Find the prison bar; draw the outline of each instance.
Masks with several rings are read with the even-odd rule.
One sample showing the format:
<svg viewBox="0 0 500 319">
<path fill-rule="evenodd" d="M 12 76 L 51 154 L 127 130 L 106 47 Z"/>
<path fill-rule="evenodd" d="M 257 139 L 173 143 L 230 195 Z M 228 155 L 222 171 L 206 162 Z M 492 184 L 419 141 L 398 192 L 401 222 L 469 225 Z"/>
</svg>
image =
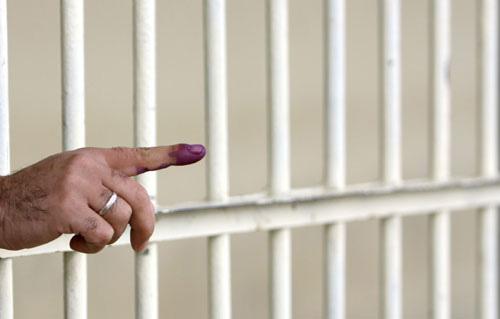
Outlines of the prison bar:
<svg viewBox="0 0 500 319">
<path fill-rule="evenodd" d="M 450 173 L 450 90 L 450 68 L 451 62 L 450 31 L 451 21 L 450 0 L 434 0 L 431 5 L 431 21 L 432 27 L 430 47 L 431 51 L 431 60 L 430 84 L 432 112 L 431 139 L 432 151 L 432 178 L 437 182 L 448 181 Z M 451 314 L 450 309 L 450 302 L 451 298 L 450 291 L 450 255 L 450 212 L 443 210 L 431 215 L 429 219 L 430 225 L 430 259 L 431 263 L 430 282 L 430 306 L 433 319 L 449 319 Z"/>
<path fill-rule="evenodd" d="M 84 58 L 84 0 L 61 0 L 61 26 L 62 90 L 63 150 L 71 150 L 84 147 L 85 143 L 85 93 Z M 65 252 L 64 257 L 64 302 L 65 319 L 87 319 L 87 261 L 85 255 L 77 252 Z"/>
<path fill-rule="evenodd" d="M 256 194 L 234 197 L 225 202 L 195 202 L 169 207 L 158 207 L 156 228 L 151 240 L 155 242 L 210 236 L 221 234 L 231 234 L 261 231 L 283 228 L 291 228 L 321 225 L 342 222 L 363 221 L 373 219 L 379 219 L 394 215 L 403 216 L 425 216 L 431 212 L 443 210 L 474 209 L 484 206 L 497 206 L 500 202 L 500 178 L 489 179 L 481 178 L 468 178 L 439 183 L 432 181 L 406 181 L 403 185 L 397 186 L 384 185 L 379 183 L 352 186 L 340 192 L 322 188 L 295 189 L 288 196 L 271 197 L 266 194 Z M 0 258 L 34 255 L 65 251 L 69 250 L 69 235 L 65 235 L 47 244 L 33 248 L 16 251 L 0 249 Z M 113 246 L 129 244 L 129 235 L 127 231 Z"/>
<path fill-rule="evenodd" d="M 133 43 L 134 61 L 134 144 L 137 147 L 150 147 L 156 145 L 156 16 L 156 0 L 133 0 L 133 29 L 134 39 Z M 135 315 L 137 319 L 158 319 L 158 252 L 156 243 L 150 243 L 143 251 L 135 254 Z M 146 189 L 154 205 L 156 206 L 157 184 L 157 177 L 156 172 L 148 172 L 137 177 L 137 181 Z"/>
<path fill-rule="evenodd" d="M 278 196 L 288 193 L 290 189 L 290 143 L 289 120 L 289 69 L 288 46 L 288 0 L 267 0 L 267 26 L 268 84 L 268 123 L 269 137 L 268 141 L 269 153 L 269 191 L 271 195 Z M 291 274 L 291 233 L 289 229 L 283 228 L 269 231 L 270 311 L 270 319 L 291 319 L 291 295 L 292 291 Z"/>
<path fill-rule="evenodd" d="M 9 104 L 8 61 L 8 42 L 7 19 L 7 4 L 6 0 L 0 0 L 0 175 L 3 176 L 10 174 L 10 141 Z M 9 258 L 0 258 L 0 318 L 13 319 L 14 315 L 13 290 L 13 271 L 12 260 Z"/>
<path fill-rule="evenodd" d="M 382 118 L 383 126 L 383 150 L 382 154 L 383 170 L 383 178 L 386 183 L 393 185 L 401 184 L 401 75 L 400 20 L 400 0 L 380 0 L 380 35 L 381 45 L 380 64 L 381 68 L 380 95 L 383 112 Z M 389 319 L 398 319 L 402 317 L 402 224 L 400 216 L 391 216 L 381 220 L 381 259 L 381 308 L 381 317 Z"/>
<path fill-rule="evenodd" d="M 383 183 L 347 188 L 345 182 L 345 0 L 326 0 L 326 122 L 325 187 L 290 190 L 288 55 L 287 0 L 268 0 L 269 76 L 270 189 L 268 193 L 228 198 L 227 104 L 225 0 L 205 0 L 206 95 L 208 144 L 211 151 L 208 160 L 208 201 L 167 208 L 157 207 L 157 226 L 151 242 L 209 236 L 209 305 L 211 318 L 231 318 L 231 310 L 229 233 L 270 231 L 271 294 L 271 318 L 291 318 L 291 243 L 290 228 L 325 224 L 326 318 L 345 318 L 345 222 L 375 218 L 382 220 L 382 311 L 385 318 L 402 318 L 401 241 L 401 217 L 412 214 L 431 214 L 432 252 L 432 309 L 434 318 L 450 318 L 449 218 L 452 210 L 482 207 L 478 215 L 479 237 L 479 310 L 481 318 L 497 318 L 498 219 L 495 207 L 500 203 L 500 181 L 497 171 L 498 147 L 497 98 L 498 71 L 497 24 L 498 4 L 493 0 L 481 0 L 478 11 L 480 24 L 479 84 L 480 126 L 480 178 L 449 180 L 450 110 L 449 74 L 450 46 L 450 15 L 449 0 L 437 0 L 433 3 L 432 70 L 433 138 L 432 181 L 403 183 L 401 178 L 400 49 L 400 0 L 381 0 L 382 70 L 381 103 L 384 107 L 383 160 Z M 84 100 L 83 0 L 61 0 L 63 121 L 63 146 L 66 151 L 85 145 Z M 134 0 L 134 82 L 135 146 L 152 146 L 156 144 L 155 0 Z M 87 318 L 86 260 L 83 255 L 69 251 L 69 234 L 50 243 L 30 250 L 12 251 L 0 250 L 0 318 L 13 318 L 12 257 L 64 251 L 65 287 L 65 318 Z M 136 318 L 158 318 L 158 283 L 157 248 L 154 242 L 142 253 L 136 255 Z M 0 174 L 5 175 L 10 172 L 6 0 L 0 0 Z M 148 172 L 138 179 L 147 189 L 156 205 L 156 175 Z M 128 243 L 128 231 L 115 245 Z"/>
<path fill-rule="evenodd" d="M 207 144 L 209 151 L 207 159 L 207 183 L 208 201 L 225 202 L 228 198 L 229 191 L 228 150 L 227 99 L 227 66 L 226 21 L 226 5 L 225 0 L 204 0 L 205 38 L 205 95 Z M 208 238 L 209 319 L 231 319 L 231 285 L 230 262 L 230 237 L 222 232 Z"/>
<path fill-rule="evenodd" d="M 345 31 L 345 0 L 325 0 L 325 84 L 325 187 L 340 191 L 345 188 L 346 180 L 346 89 Z M 324 314 L 326 319 L 345 319 L 346 241 L 346 227 L 344 223 L 339 223 L 324 225 L 324 276 L 325 280 L 324 293 Z"/>
<path fill-rule="evenodd" d="M 479 138 L 480 152 L 479 156 L 481 177 L 489 178 L 496 177 L 498 173 L 498 55 L 498 4 L 496 0 L 480 0 L 478 4 L 478 20 L 480 24 L 478 29 L 479 49 L 478 96 L 480 109 Z M 495 206 L 490 205 L 481 209 L 478 214 L 479 254 L 477 271 L 478 271 L 478 308 L 479 312 L 478 318 L 489 319 L 498 318 L 498 217 L 498 213 Z"/>
</svg>

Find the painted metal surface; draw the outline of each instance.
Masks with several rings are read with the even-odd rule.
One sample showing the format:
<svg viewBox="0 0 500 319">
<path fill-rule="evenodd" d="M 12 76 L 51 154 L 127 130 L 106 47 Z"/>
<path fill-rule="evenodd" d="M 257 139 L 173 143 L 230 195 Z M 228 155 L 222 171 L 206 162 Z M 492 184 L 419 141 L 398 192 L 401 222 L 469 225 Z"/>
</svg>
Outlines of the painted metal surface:
<svg viewBox="0 0 500 319">
<path fill-rule="evenodd" d="M 443 183 L 437 183 L 433 181 L 408 181 L 400 186 L 393 186 L 377 184 L 371 184 L 352 186 L 341 192 L 329 190 L 324 188 L 296 189 L 287 196 L 279 197 L 271 197 L 266 194 L 258 194 L 234 197 L 223 203 L 211 202 L 187 203 L 179 206 L 158 208 L 156 228 L 151 240 L 155 242 L 218 235 L 262 231 L 283 228 L 291 228 L 384 218 L 394 214 L 402 216 L 427 215 L 431 212 L 447 209 L 451 211 L 476 208 L 489 205 L 496 206 L 500 203 L 500 179 L 485 180 L 481 178 L 455 180 Z M 0 258 L 42 254 L 69 250 L 68 241 L 70 236 L 63 236 L 51 243 L 30 249 L 11 251 L 0 249 Z M 129 244 L 128 232 L 113 245 Z"/>
<path fill-rule="evenodd" d="M 6 0 L 0 0 L 0 175 L 8 175 L 10 172 L 10 138 L 9 105 L 9 89 L 8 46 L 7 13 L 7 4 Z M 13 271 L 12 260 L 8 258 L 6 259 L 0 259 L 0 318 L 13 319 L 14 314 L 13 293 Z"/>
<path fill-rule="evenodd" d="M 290 189 L 290 161 L 289 94 L 288 10 L 288 0 L 267 0 L 267 35 L 268 41 L 267 45 L 268 71 L 268 94 L 269 168 L 268 181 L 270 194 L 279 196 L 288 193 Z M 292 309 L 291 298 L 292 294 L 291 271 L 291 233 L 289 229 L 277 229 L 269 232 L 270 287 L 270 319 L 291 319 Z"/>
<path fill-rule="evenodd" d="M 432 132 L 431 136 L 432 154 L 432 178 L 437 182 L 442 182 L 449 179 L 450 171 L 450 151 L 451 117 L 450 86 L 451 45 L 450 41 L 451 35 L 451 9 L 449 0 L 436 0 L 432 2 L 431 13 L 432 30 L 431 35 L 431 61 L 430 84 L 432 112 Z M 430 215 L 430 258 L 431 262 L 430 283 L 430 306 L 433 319 L 449 319 L 451 314 L 451 286 L 450 279 L 451 273 L 450 260 L 451 256 L 450 247 L 450 212 L 443 210 Z"/>
<path fill-rule="evenodd" d="M 496 177 L 498 173 L 498 51 L 498 0 L 479 0 L 478 5 L 478 19 L 479 23 L 478 32 L 479 45 L 478 60 L 479 64 L 478 81 L 478 103 L 480 107 L 479 126 L 479 149 L 480 175 L 486 178 Z M 498 318 L 498 213 L 495 206 L 488 206 L 481 209 L 478 213 L 478 268 L 478 318 L 489 319 Z"/>
<path fill-rule="evenodd" d="M 133 0 L 133 15 L 134 37 L 133 45 L 134 59 L 134 146 L 139 147 L 150 147 L 156 145 L 156 0 Z M 158 255 L 156 243 L 150 243 L 144 251 L 135 254 L 135 315 L 137 319 L 155 319 L 159 318 L 158 309 Z M 147 190 L 153 203 L 156 204 L 157 186 L 157 177 L 156 172 L 148 172 L 137 177 L 137 181 Z"/>
<path fill-rule="evenodd" d="M 346 48 L 346 17 L 345 0 L 325 0 L 325 120 L 325 186 L 340 191 L 345 188 L 346 180 L 346 60 L 345 56 Z M 334 224 L 329 224 L 324 227 L 324 254 L 325 258 L 324 273 L 325 280 L 324 307 L 325 319 L 341 319 L 345 318 L 346 249 L 346 226 L 342 222 Z"/>
<path fill-rule="evenodd" d="M 207 161 L 207 179 L 208 201 L 223 202 L 227 200 L 229 191 L 228 166 L 228 135 L 227 112 L 227 51 L 226 28 L 226 0 L 204 0 L 205 38 L 205 85 L 207 146 L 209 150 Z M 208 238 L 209 304 L 209 319 L 231 319 L 231 285 L 230 262 L 230 238 L 222 233 Z"/>
<path fill-rule="evenodd" d="M 62 82 L 63 150 L 71 150 L 84 147 L 85 143 L 85 84 L 84 61 L 84 0 L 61 0 L 61 32 Z M 85 255 L 77 252 L 65 252 L 64 257 L 64 311 L 66 319 L 82 319 L 87 318 L 87 263 Z"/>
<path fill-rule="evenodd" d="M 381 77 L 380 94 L 383 111 L 382 117 L 383 129 L 382 175 L 385 182 L 391 185 L 397 185 L 401 183 L 401 147 L 401 51 L 400 0 L 380 0 L 380 43 L 381 52 L 380 57 Z M 381 232 L 380 236 L 381 244 L 381 294 L 381 317 L 389 319 L 397 319 L 402 317 L 402 241 L 402 223 L 399 216 L 392 216 L 381 220 Z"/>
</svg>

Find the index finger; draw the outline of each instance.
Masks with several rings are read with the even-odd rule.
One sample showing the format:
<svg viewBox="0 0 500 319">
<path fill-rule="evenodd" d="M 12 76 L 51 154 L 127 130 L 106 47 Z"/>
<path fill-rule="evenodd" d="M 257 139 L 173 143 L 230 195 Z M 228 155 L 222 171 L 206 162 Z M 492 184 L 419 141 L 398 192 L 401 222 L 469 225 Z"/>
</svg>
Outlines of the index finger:
<svg viewBox="0 0 500 319">
<path fill-rule="evenodd" d="M 148 171 L 152 171 L 162 169 L 174 165 L 178 166 L 191 164 L 199 161 L 205 156 L 206 150 L 204 146 L 200 144 L 175 144 L 175 145 L 152 147 L 141 147 L 137 148 L 117 147 L 103 150 L 105 158 L 108 166 L 129 176 L 137 175 Z"/>
</svg>

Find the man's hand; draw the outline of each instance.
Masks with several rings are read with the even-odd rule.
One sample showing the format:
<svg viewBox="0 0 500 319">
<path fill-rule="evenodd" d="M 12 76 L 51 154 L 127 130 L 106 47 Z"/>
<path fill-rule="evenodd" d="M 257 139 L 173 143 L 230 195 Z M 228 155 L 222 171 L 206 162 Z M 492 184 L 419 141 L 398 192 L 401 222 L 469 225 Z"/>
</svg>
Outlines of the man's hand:
<svg viewBox="0 0 500 319">
<path fill-rule="evenodd" d="M 154 208 L 145 189 L 131 177 L 148 171 L 161 169 L 173 165 L 187 165 L 201 160 L 205 154 L 205 148 L 201 145 L 178 144 L 169 146 L 146 148 L 113 148 L 109 149 L 85 148 L 53 155 L 14 174 L 0 178 L 0 248 L 15 250 L 37 246 L 51 241 L 63 234 L 75 234 L 70 241 L 71 249 L 86 253 L 95 253 L 117 240 L 126 229 L 128 223 L 131 227 L 131 244 L 135 251 L 143 250 L 153 232 L 155 223 Z M 101 216 L 97 213 L 104 207 L 114 191 L 118 196 L 118 200 L 105 215 Z"/>
</svg>

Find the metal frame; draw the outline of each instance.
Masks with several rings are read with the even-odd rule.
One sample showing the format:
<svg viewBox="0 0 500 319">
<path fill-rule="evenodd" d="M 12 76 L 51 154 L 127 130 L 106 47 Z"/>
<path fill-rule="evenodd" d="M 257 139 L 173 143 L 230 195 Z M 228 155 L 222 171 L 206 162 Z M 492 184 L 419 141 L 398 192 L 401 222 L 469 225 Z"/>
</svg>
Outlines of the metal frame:
<svg viewBox="0 0 500 319">
<path fill-rule="evenodd" d="M 381 221 L 381 291 L 380 309 L 384 318 L 402 318 L 402 217 L 417 214 L 429 215 L 431 268 L 430 289 L 432 318 L 446 319 L 451 317 L 450 292 L 450 215 L 457 209 L 478 208 L 479 243 L 478 270 L 478 318 L 498 318 L 498 217 L 495 207 L 500 204 L 500 179 L 498 175 L 498 4 L 496 0 L 479 0 L 478 104 L 481 109 L 480 124 L 480 165 L 478 178 L 450 179 L 450 99 L 451 21 L 449 0 L 432 0 L 431 50 L 432 160 L 432 176 L 423 181 L 403 181 L 401 174 L 401 51 L 400 0 L 380 0 L 381 99 L 383 134 L 381 183 L 346 186 L 346 121 L 345 0 L 325 0 L 325 164 L 324 184 L 312 189 L 290 189 L 289 83 L 288 46 L 288 0 L 267 0 L 269 141 L 269 190 L 263 194 L 229 197 L 227 111 L 226 0 L 204 0 L 207 139 L 210 152 L 207 161 L 208 201 L 172 207 L 157 206 L 157 225 L 149 248 L 135 256 L 136 300 L 136 318 L 158 318 L 158 255 L 156 242 L 204 236 L 208 237 L 209 313 L 211 319 L 231 319 L 230 233 L 269 231 L 270 275 L 270 318 L 288 319 L 292 317 L 291 252 L 291 228 L 324 224 L 325 319 L 345 319 L 346 259 L 346 222 L 373 218 Z M 68 150 L 84 146 L 85 121 L 84 116 L 84 0 L 61 0 L 63 123 L 63 149 Z M 134 0 L 134 133 L 136 146 L 152 146 L 156 144 L 156 111 L 155 0 Z M 28 250 L 12 251 L 0 250 L 0 318 L 14 318 L 13 308 L 12 257 L 64 252 L 65 318 L 87 318 L 87 281 L 86 259 L 84 255 L 70 251 L 67 235 L 48 244 Z M 7 0 L 0 0 L 0 175 L 10 174 L 7 12 Z M 145 186 L 156 205 L 156 173 L 150 172 L 137 178 Z M 128 231 L 115 245 L 128 244 Z"/>
</svg>

